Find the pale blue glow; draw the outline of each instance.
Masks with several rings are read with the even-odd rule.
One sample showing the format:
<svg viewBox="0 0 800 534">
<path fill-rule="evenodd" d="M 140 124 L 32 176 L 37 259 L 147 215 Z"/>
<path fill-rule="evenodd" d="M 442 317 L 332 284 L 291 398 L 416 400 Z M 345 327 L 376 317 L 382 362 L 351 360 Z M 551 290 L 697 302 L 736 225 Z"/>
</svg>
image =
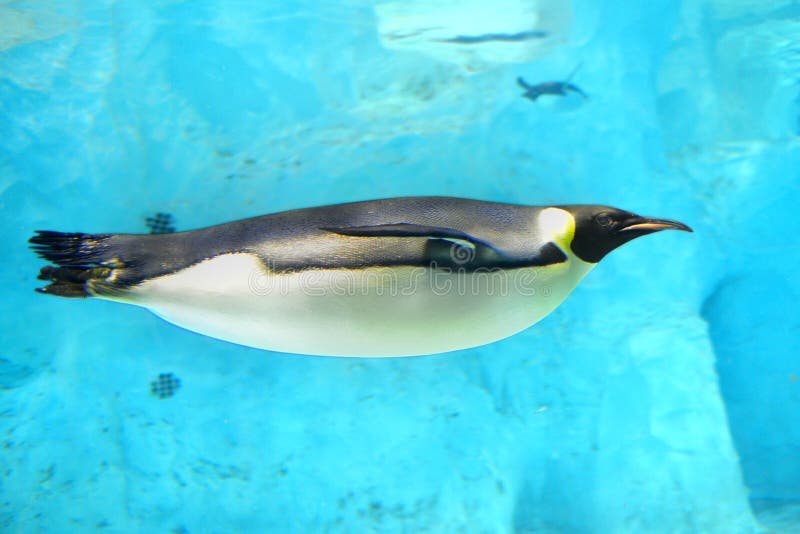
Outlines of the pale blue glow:
<svg viewBox="0 0 800 534">
<path fill-rule="evenodd" d="M 648 2 L 509 0 L 334 2 L 32 0 L 0 3 L 0 212 L 3 306 L 0 316 L 0 530 L 13 532 L 257 532 L 740 533 L 800 530 L 800 309 L 800 216 L 800 105 L 800 8 L 792 0 L 663 0 Z M 687 222 L 696 233 L 667 232 L 638 240 L 609 255 L 558 310 L 532 329 L 487 347 L 428 357 L 380 361 L 302 357 L 246 349 L 180 330 L 140 309 L 106 302 L 50 298 L 33 292 L 40 262 L 26 247 L 32 231 L 146 232 L 145 218 L 161 211 L 172 213 L 180 230 L 286 209 L 377 197 L 425 194 L 451 195 L 530 204 L 601 203 Z M 525 100 L 516 77 L 535 83 L 563 79 L 575 70 L 572 79 L 590 98 Z M 183 383 L 176 396 L 161 401 L 150 394 L 150 382 L 167 371 Z M 471 34 L 488 43 L 447 42 Z"/>
</svg>

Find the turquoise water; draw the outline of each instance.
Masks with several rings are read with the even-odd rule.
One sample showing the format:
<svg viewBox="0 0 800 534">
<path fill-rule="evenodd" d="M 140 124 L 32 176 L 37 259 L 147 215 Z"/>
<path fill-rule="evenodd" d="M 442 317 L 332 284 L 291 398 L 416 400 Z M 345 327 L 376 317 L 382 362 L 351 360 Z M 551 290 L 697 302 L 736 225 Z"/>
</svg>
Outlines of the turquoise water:
<svg viewBox="0 0 800 534">
<path fill-rule="evenodd" d="M 795 0 L 698 0 L 641 2 L 513 0 L 313 2 L 0 1 L 0 182 L 3 312 L 0 316 L 0 530 L 7 532 L 154 532 L 709 533 L 800 532 L 800 312 L 800 217 L 800 7 Z M 33 293 L 40 261 L 26 247 L 33 230 L 148 233 L 147 217 L 169 212 L 179 231 L 291 208 L 381 197 L 430 194 L 532 204 L 600 203 L 688 222 L 696 233 L 667 232 L 630 243 L 605 259 L 554 314 L 520 334 L 485 347 L 426 357 L 387 360 L 302 357 L 243 348 L 181 330 L 140 309 L 102 301 L 59 299 Z M 524 99 L 516 77 L 535 83 L 563 79 L 589 95 Z M 150 383 L 167 373 L 181 381 L 173 396 L 153 396 Z"/>
</svg>

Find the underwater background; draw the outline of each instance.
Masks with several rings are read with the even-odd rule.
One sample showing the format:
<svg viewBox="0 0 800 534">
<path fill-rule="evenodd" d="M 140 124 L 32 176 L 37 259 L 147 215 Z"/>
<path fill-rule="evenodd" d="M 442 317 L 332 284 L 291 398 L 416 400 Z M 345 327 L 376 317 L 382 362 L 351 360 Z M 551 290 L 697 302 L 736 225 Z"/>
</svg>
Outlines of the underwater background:
<svg viewBox="0 0 800 534">
<path fill-rule="evenodd" d="M 800 532 L 800 215 L 800 4 L 795 0 L 526 0 L 246 1 L 0 1 L 0 186 L 3 308 L 0 321 L 0 530 L 4 532 L 147 532 L 711 533 Z M 431 194 L 530 204 L 599 203 L 686 222 L 696 233 L 669 232 L 635 241 L 609 255 L 550 317 L 516 336 L 480 348 L 404 360 L 303 357 L 244 348 L 181 330 L 138 308 L 97 300 L 57 299 L 33 293 L 40 261 L 26 247 L 33 230 L 148 233 L 158 212 L 164 224 L 185 230 L 286 209 L 381 197 Z M 516 77 L 531 83 L 566 80 L 587 93 L 524 99 Z"/>
</svg>

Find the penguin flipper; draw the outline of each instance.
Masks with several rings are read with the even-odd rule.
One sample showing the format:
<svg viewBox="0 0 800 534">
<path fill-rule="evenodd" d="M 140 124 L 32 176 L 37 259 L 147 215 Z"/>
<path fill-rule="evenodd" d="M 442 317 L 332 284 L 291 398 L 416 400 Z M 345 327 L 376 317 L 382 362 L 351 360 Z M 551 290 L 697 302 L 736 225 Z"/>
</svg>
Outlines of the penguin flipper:
<svg viewBox="0 0 800 534">
<path fill-rule="evenodd" d="M 393 223 L 380 225 L 341 227 L 325 227 L 320 229 L 340 235 L 370 237 L 424 237 L 434 239 L 445 239 L 470 242 L 471 245 L 486 247 L 501 255 L 503 251 L 486 241 L 460 230 L 447 227 L 432 226 L 407 223 Z"/>
<path fill-rule="evenodd" d="M 510 250 L 458 229 L 444 227 L 406 223 L 392 223 L 367 226 L 333 227 L 321 227 L 322 230 L 345 236 L 368 237 L 414 237 L 427 238 L 426 251 L 426 258 L 439 265 L 460 268 L 485 268 L 559 264 L 568 258 L 554 243 L 547 243 L 538 250 Z"/>
<path fill-rule="evenodd" d="M 575 85 L 571 83 L 567 82 L 565 82 L 563 86 L 565 91 L 564 92 L 565 95 L 567 90 L 572 91 L 580 95 L 584 98 L 589 98 L 587 94 L 585 92 Z"/>
<path fill-rule="evenodd" d="M 516 264 L 525 260 L 485 240 L 455 228 L 405 223 L 392 223 L 369 226 L 337 227 L 320 228 L 323 230 L 341 235 L 361 237 L 405 237 L 426 238 L 424 262 L 440 267 L 459 269 L 489 268 Z"/>
</svg>

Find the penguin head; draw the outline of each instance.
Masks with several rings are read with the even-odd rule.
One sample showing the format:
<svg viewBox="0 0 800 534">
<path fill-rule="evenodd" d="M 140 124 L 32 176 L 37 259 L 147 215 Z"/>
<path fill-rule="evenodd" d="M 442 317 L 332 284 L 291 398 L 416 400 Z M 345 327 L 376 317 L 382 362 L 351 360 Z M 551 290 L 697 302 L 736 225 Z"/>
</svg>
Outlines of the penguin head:
<svg viewBox="0 0 800 534">
<path fill-rule="evenodd" d="M 559 207 L 571 213 L 575 221 L 575 227 L 574 236 L 570 245 L 573 252 L 577 257 L 586 262 L 595 263 L 599 262 L 605 255 L 627 242 L 638 237 L 667 229 L 673 229 L 692 232 L 690 227 L 680 222 L 672 220 L 642 216 L 623 210 L 607 206 L 597 205 L 571 205 Z"/>
</svg>

